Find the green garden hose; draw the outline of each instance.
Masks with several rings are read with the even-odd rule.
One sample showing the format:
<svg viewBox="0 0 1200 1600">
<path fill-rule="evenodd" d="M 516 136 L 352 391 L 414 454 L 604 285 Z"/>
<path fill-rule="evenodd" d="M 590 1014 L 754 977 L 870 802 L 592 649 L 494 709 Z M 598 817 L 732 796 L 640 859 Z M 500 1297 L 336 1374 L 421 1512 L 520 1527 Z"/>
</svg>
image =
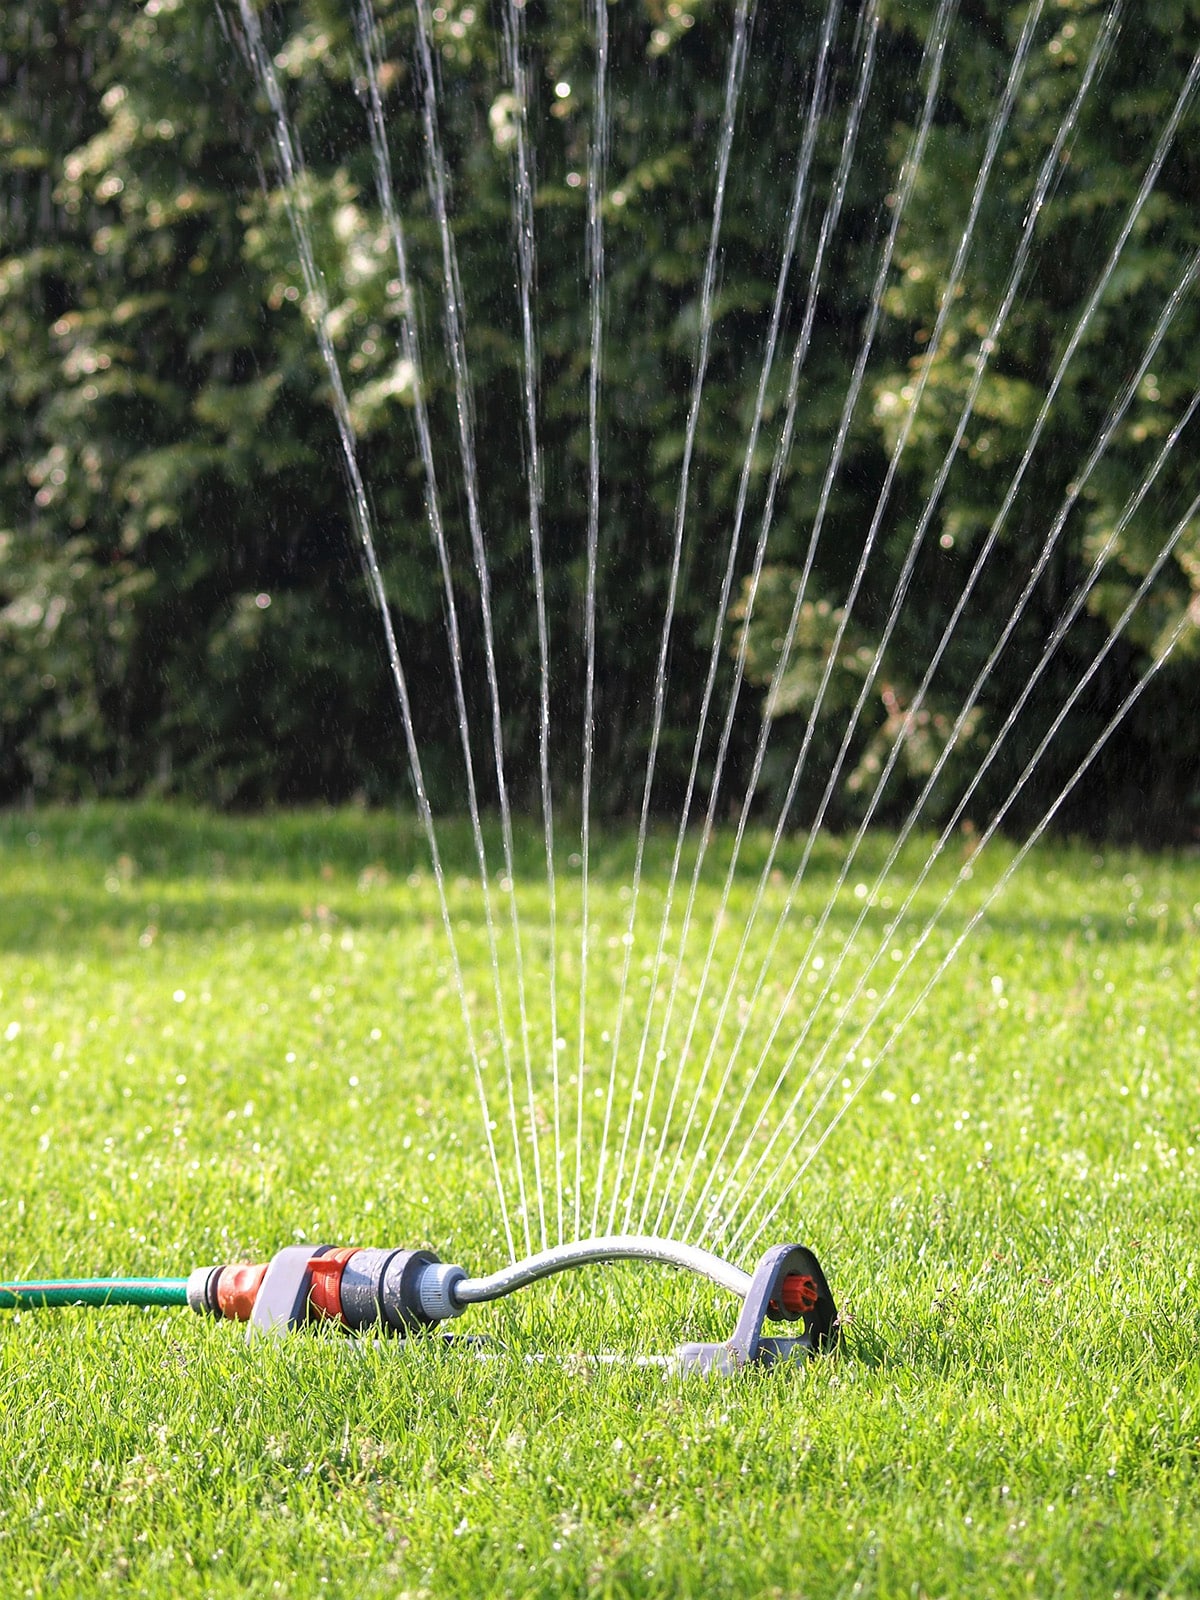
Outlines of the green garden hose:
<svg viewBox="0 0 1200 1600">
<path fill-rule="evenodd" d="M 142 1307 L 165 1306 L 182 1306 L 187 1304 L 187 1279 L 107 1278 L 93 1278 L 74 1280 L 40 1280 L 0 1283 L 0 1310 L 15 1310 L 79 1306 L 84 1307 L 132 1306 Z"/>
</svg>

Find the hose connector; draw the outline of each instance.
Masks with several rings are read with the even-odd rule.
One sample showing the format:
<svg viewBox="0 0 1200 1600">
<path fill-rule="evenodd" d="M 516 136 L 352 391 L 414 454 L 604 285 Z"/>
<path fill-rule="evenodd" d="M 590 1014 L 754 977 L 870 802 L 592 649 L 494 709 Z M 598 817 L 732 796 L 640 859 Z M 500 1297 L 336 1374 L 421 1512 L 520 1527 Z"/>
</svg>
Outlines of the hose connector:
<svg viewBox="0 0 1200 1600">
<path fill-rule="evenodd" d="M 235 1263 L 222 1266 L 196 1268 L 187 1277 L 187 1303 L 194 1312 L 232 1320 L 249 1321 L 267 1270 L 266 1264 Z"/>
<path fill-rule="evenodd" d="M 466 1280 L 467 1274 L 461 1266 L 435 1261 L 426 1268 L 417 1283 L 417 1293 L 422 1313 L 431 1322 L 443 1321 L 462 1315 L 466 1308 L 466 1304 L 458 1300 L 455 1293 L 457 1285 Z"/>
<path fill-rule="evenodd" d="M 362 1329 L 380 1325 L 397 1333 L 457 1317 L 466 1309 L 454 1296 L 454 1286 L 467 1277 L 463 1268 L 442 1262 L 430 1251 L 363 1249 L 350 1255 L 341 1274 L 340 1314 L 346 1326 Z"/>
</svg>

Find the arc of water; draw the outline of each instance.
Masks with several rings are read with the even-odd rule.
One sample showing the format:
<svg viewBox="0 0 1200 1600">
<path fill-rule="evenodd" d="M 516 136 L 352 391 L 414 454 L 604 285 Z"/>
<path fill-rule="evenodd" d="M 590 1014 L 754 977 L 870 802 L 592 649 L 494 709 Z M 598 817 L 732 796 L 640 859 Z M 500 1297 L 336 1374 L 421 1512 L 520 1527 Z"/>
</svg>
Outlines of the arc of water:
<svg viewBox="0 0 1200 1600">
<path fill-rule="evenodd" d="M 417 26 L 416 38 L 421 88 L 421 111 L 426 145 L 428 186 L 441 246 L 447 339 L 454 377 L 457 421 L 470 537 L 479 592 L 492 727 L 492 742 L 501 820 L 502 847 L 507 877 L 529 1124 L 529 1133 L 542 1246 L 547 1242 L 536 1100 L 533 1083 L 511 817 L 503 755 L 503 728 L 496 666 L 490 580 L 479 503 L 470 380 L 465 344 L 462 293 L 450 223 L 436 102 L 437 88 L 431 45 L 432 31 L 428 0 L 416 0 Z M 511 1126 L 517 1157 L 517 1173 L 527 1248 L 533 1250 L 507 1028 L 501 1015 L 499 1029 L 508 1087 Z M 503 1004 L 496 956 L 490 893 L 485 872 L 484 897 L 498 1008 Z"/>
<path fill-rule="evenodd" d="M 717 793 L 742 688 L 749 642 L 748 625 L 753 609 L 753 599 L 763 569 L 778 488 L 794 435 L 801 371 L 809 349 L 825 255 L 840 216 L 861 119 L 872 76 L 879 21 L 877 0 L 866 0 L 858 29 L 864 40 L 857 86 L 846 122 L 837 171 L 821 223 L 810 274 L 800 332 L 793 351 L 784 424 L 774 455 L 750 578 L 746 625 L 740 632 L 735 655 L 734 673 L 715 769 L 713 795 Z M 690 1050 L 736 873 L 757 779 L 749 784 L 740 810 L 731 853 L 687 1029 L 676 1068 L 638 1228 L 645 1226 Z M 653 1227 L 656 1234 L 662 1224 L 668 1197 L 695 1117 L 704 1080 L 704 1073 L 693 1092 Z M 711 800 L 706 826 L 711 825 L 714 804 Z"/>
<path fill-rule="evenodd" d="M 995 352 L 1022 279 L 1036 224 L 1050 187 L 1058 174 L 1059 156 L 1075 124 L 1084 99 L 1112 43 L 1120 7 L 1119 0 L 1110 9 L 1095 40 L 1076 95 L 1043 162 L 1002 299 L 982 342 L 972 378 L 953 436 L 918 521 L 915 539 L 921 539 L 939 502 L 991 358 Z M 798 986 L 802 974 L 816 948 L 904 744 L 903 728 L 893 741 L 886 764 L 869 801 L 868 808 L 842 864 L 835 886 L 812 934 L 804 956 L 754 1071 L 750 1074 L 688 1225 L 692 1226 L 707 1195 Z M 931 681 L 1002 528 L 1066 369 L 1062 364 L 1000 515 L 995 519 L 953 613 L 928 665 L 910 710 L 915 714 L 923 704 Z M 733 1070 L 746 1028 L 742 1029 L 730 1055 L 700 1141 L 701 1150 L 709 1135 L 716 1112 Z M 1113 258 L 1107 275 L 1103 275 L 1091 309 L 1078 323 L 1069 346 L 1070 354 L 1078 347 L 1115 265 Z M 697 1169 L 699 1151 L 690 1166 L 671 1225 L 676 1224 Z M 889 868 L 899 852 L 933 783 L 929 783 L 888 861 Z M 969 702 L 946 745 L 938 772 L 953 749 L 970 709 Z M 783 925 L 780 921 L 762 966 L 755 997 L 760 991 Z M 825 984 L 828 990 L 849 953 L 854 937 L 852 932 Z"/>
<path fill-rule="evenodd" d="M 972 918 L 903 1018 L 894 1028 L 878 1058 L 873 1061 L 868 1072 L 855 1087 L 850 1098 L 838 1111 L 814 1148 L 801 1165 L 794 1183 L 799 1182 L 884 1055 L 889 1053 L 905 1027 L 954 958 L 963 943 L 1038 841 L 1113 733 L 1172 654 L 1185 631 L 1196 626 L 1194 619 L 1185 611 L 1174 626 L 1161 652 L 1129 693 L 1020 850 L 1007 867 L 1002 877 Z M 1200 499 L 1198 495 L 1179 527 L 1184 528 L 1200 510 Z M 768 1226 L 789 1195 L 783 1194 L 771 1215 L 763 1220 L 762 1228 Z M 761 1237 L 761 1227 L 754 1237 Z"/>
<path fill-rule="evenodd" d="M 1014 610 L 964 701 L 951 733 L 872 885 L 861 910 L 789 1052 L 777 1082 L 781 1088 L 809 1036 L 815 1019 L 832 989 L 874 901 L 935 786 L 985 682 L 1008 643 L 1073 510 L 1157 355 L 1166 330 L 1200 274 L 1199 254 L 1188 263 L 1160 318 L 1136 372 L 1128 379 L 1081 473 L 1070 485 Z M 878 949 L 840 1012 L 834 1035 L 849 1015 L 983 779 L 1098 580 L 1112 550 L 1147 495 L 1200 401 L 1198 395 L 1167 436 L 1167 441 L 1102 546 L 1089 573 L 1051 631 L 1038 660 L 947 823 L 879 943 Z M 761 1068 L 815 946 L 815 931 L 759 1060 Z M 793 1106 L 799 1106 L 826 1056 L 825 1047 L 793 1095 Z M 846 876 L 842 873 L 818 926 L 823 926 Z M 748 1144 L 730 1171 L 735 1172 Z M 856 846 L 866 828 L 860 828 Z"/>
<path fill-rule="evenodd" d="M 867 325 L 856 361 L 822 486 L 805 561 L 804 572 L 776 673 L 776 681 L 794 643 L 805 586 L 814 561 L 835 478 L 841 462 L 881 312 L 882 297 L 891 266 L 900 224 L 910 199 L 933 118 L 950 27 L 958 0 L 941 0 L 926 40 L 923 65 L 926 87 L 921 119 L 906 151 L 888 233 L 877 270 Z M 752 923 L 770 875 L 769 864 L 761 873 L 750 918 L 745 929 L 734 972 L 726 989 L 721 1018 L 733 994 Z M 765 717 L 755 754 L 751 785 L 744 800 L 737 838 L 742 838 L 753 794 L 765 759 L 767 728 Z M 808 750 L 804 743 L 775 832 L 770 859 L 777 850 L 800 776 L 799 766 Z M 790 442 L 795 413 L 790 396 L 788 421 L 772 473 L 771 504 Z"/>
<path fill-rule="evenodd" d="M 686 790 L 677 831 L 649 989 L 649 993 L 614 1187 L 613 1212 L 617 1208 L 636 1108 L 636 1101 L 653 1019 L 656 992 L 670 924 L 675 889 L 694 796 L 702 748 L 725 636 L 725 623 L 739 551 L 752 470 L 783 320 L 785 300 L 801 219 L 808 197 L 808 181 L 824 109 L 827 70 L 841 13 L 841 0 L 829 0 L 823 20 L 808 107 L 797 163 L 771 317 L 739 482 L 731 538 L 714 624 L 710 657 L 702 697 Z M 695 901 L 719 794 L 729 729 L 722 739 L 703 826 L 700 831 L 671 980 L 641 1122 L 641 1131 L 629 1184 L 623 1227 L 628 1228 L 643 1162 Z"/>
<path fill-rule="evenodd" d="M 1024 453 L 930 666 L 934 670 L 966 605 L 966 601 L 1010 511 L 1069 366 L 1108 288 L 1124 249 L 1149 198 L 1200 76 L 1200 57 L 1198 53 L 1114 245 L 1063 352 L 1031 432 Z M 1104 426 L 1085 470 L 1074 482 L 1015 610 L 963 705 L 952 732 L 899 837 L 880 877 L 890 870 L 964 727 L 979 691 L 1012 634 L 1042 572 L 1070 510 L 1106 448 L 1141 379 L 1134 379 L 1125 385 Z M 748 1100 L 791 1003 L 815 943 L 815 934 L 777 1016 L 753 1074 L 749 1079 L 707 1181 L 689 1219 L 689 1230 L 696 1220 Z M 1188 267 L 1163 312 L 1138 371 L 1144 375 L 1180 302 L 1190 289 L 1195 267 Z M 826 982 L 823 994 L 828 992 L 848 953 L 848 940 Z M 779 1091 L 788 1069 L 785 1065 L 767 1099 L 768 1106 Z M 830 899 L 835 899 L 845 881 L 846 863 Z M 995 757 L 996 745 L 992 745 L 978 778 Z M 748 1148 L 748 1139 L 730 1171 L 735 1173 Z M 852 847 L 855 851 L 866 828 L 861 827 Z M 928 669 L 922 691 L 926 690 L 933 671 Z M 890 758 L 888 773 L 896 762 Z M 894 743 L 892 757 L 899 755 Z"/>
<path fill-rule="evenodd" d="M 608 136 L 607 85 L 608 49 L 607 0 L 594 0 L 595 49 L 594 100 L 587 177 L 587 251 L 590 291 L 588 414 L 589 439 L 584 638 L 583 787 L 581 825 L 581 943 L 578 1039 L 574 1221 L 576 1238 L 581 1237 L 586 1063 L 586 1027 L 590 902 L 590 805 L 594 755 L 594 702 L 596 639 L 596 606 L 600 489 L 599 412 L 602 370 L 604 247 L 602 203 Z"/>
<path fill-rule="evenodd" d="M 526 1214 L 523 1164 L 512 1083 L 509 1046 L 489 882 L 490 876 L 483 836 L 462 669 L 461 635 L 448 547 L 440 504 L 424 387 L 403 228 L 395 204 L 386 129 L 379 87 L 376 33 L 370 0 L 360 0 L 355 24 L 368 76 L 368 116 L 380 203 L 395 253 L 404 306 L 401 317 L 401 349 L 412 366 L 414 378 L 414 412 L 425 479 L 425 503 L 442 581 L 453 687 L 465 770 L 472 835 L 481 882 L 498 1030 L 506 1071 L 509 1117 L 516 1159 L 521 1215 Z"/>
<path fill-rule="evenodd" d="M 615 1090 L 623 1019 L 633 947 L 651 797 L 664 712 L 667 669 L 678 584 L 692 460 L 709 357 L 719 245 L 730 156 L 746 56 L 751 0 L 737 0 L 725 87 L 713 211 L 700 296 L 700 324 L 694 374 L 686 426 L 680 481 L 675 510 L 668 589 L 655 678 L 652 729 L 643 787 L 629 917 L 614 1026 L 591 1224 L 596 1232 L 604 1187 L 604 1172 Z"/>
<path fill-rule="evenodd" d="M 1119 725 L 1171 655 L 1186 629 L 1197 626 L 1189 608 L 1184 609 L 1163 647 L 1117 709 L 1059 793 L 962 930 L 910 1008 L 896 1024 L 878 1055 L 874 1057 L 820 1138 L 748 1241 L 749 1248 L 776 1216 L 883 1057 L 890 1052 L 904 1028 L 952 962 L 959 950 L 1041 836 Z M 980 849 L 993 837 L 1008 810 L 1069 714 L 1141 603 L 1181 539 L 1200 513 L 1200 494 L 1196 495 L 1179 521 L 1121 615 L 1111 634 L 1055 717 L 1003 807 L 980 840 Z M 923 943 L 932 932 L 935 921 L 967 876 L 964 867 L 920 938 Z M 781 1172 L 805 1135 L 819 1106 L 814 1109 L 776 1168 L 776 1175 Z M 891 998 L 903 974 L 901 969 L 858 1038 L 862 1039 Z M 773 1179 L 767 1183 L 732 1241 L 735 1245 L 764 1196 L 770 1192 Z M 1199 393 L 1189 409 L 1189 415 L 1195 411 Z"/>
<path fill-rule="evenodd" d="M 1094 41 L 1077 92 L 1042 164 L 1002 299 L 981 342 L 968 391 L 951 440 L 919 518 L 915 540 L 922 539 L 942 495 L 993 354 L 996 349 L 1024 273 L 1036 224 L 1053 180 L 1057 177 L 1061 153 L 1072 131 L 1095 76 L 1111 48 L 1122 0 L 1114 0 Z M 789 1007 L 802 974 L 817 947 L 906 740 L 903 727 L 893 739 L 887 760 L 868 802 L 868 806 L 841 865 L 835 885 L 811 935 L 785 1004 Z M 909 721 L 921 711 L 932 679 L 954 633 L 979 576 L 999 536 L 1002 519 L 996 519 L 990 529 L 945 630 L 930 659 L 909 709 Z M 974 701 L 969 697 L 946 743 L 936 768 L 892 848 L 879 880 L 890 870 L 965 725 Z M 865 905 L 826 981 L 826 987 L 804 1026 L 808 1028 L 849 953 L 870 907 Z M 763 1055 L 767 1053 L 782 1021 L 783 1009 Z M 700 1144 L 711 1127 L 712 1113 Z M 1077 488 L 1080 493 L 1086 478 L 1079 480 Z M 755 1074 L 746 1091 L 757 1081 Z M 732 1056 L 726 1072 L 732 1071 Z M 1048 547 L 1042 561 L 1049 557 Z"/>
<path fill-rule="evenodd" d="M 1086 578 L 1082 581 L 1048 637 L 1041 656 L 988 751 L 985 760 L 957 804 L 895 917 L 890 921 L 869 964 L 860 975 L 848 1000 L 843 1004 L 834 1027 L 788 1105 L 759 1162 L 740 1187 L 728 1207 L 730 1214 L 736 1214 L 740 1198 L 750 1191 L 783 1126 L 803 1102 L 804 1096 L 827 1060 L 840 1033 L 905 918 L 934 865 L 965 812 L 994 755 L 1003 745 L 1102 573 L 1111 552 L 1150 491 L 1172 450 L 1200 407 L 1199 389 L 1170 433 L 1098 553 Z M 952 895 L 948 894 L 898 971 L 890 995 L 930 935 Z M 1114 630 L 1085 675 L 1085 683 L 1089 681 L 1120 635 L 1120 626 Z M 1057 517 L 1047 545 L 1055 541 L 1077 497 L 1071 495 Z M 998 814 L 1001 821 L 1034 769 L 1028 766 Z M 789 1052 L 787 1066 L 793 1065 L 808 1034 L 808 1019 L 804 1030 Z M 1155 352 L 1149 351 L 1129 389 L 1133 393 L 1147 370 Z M 866 897 L 867 907 L 877 894 L 886 873 L 886 864 Z M 1123 406 L 1105 431 L 1104 444 L 1108 442 L 1125 410 Z M 1199 256 L 1193 260 L 1187 275 L 1187 287 L 1194 283 L 1200 263 Z M 810 1126 L 818 1108 L 823 1104 L 831 1086 L 827 1085 L 804 1126 Z M 995 818 L 980 840 L 990 839 L 1000 824 Z M 832 984 L 828 979 L 826 989 L 814 1006 L 812 1015 L 818 1010 Z M 854 1053 L 869 1029 L 869 1023 L 849 1050 Z M 730 1172 L 735 1173 L 748 1147 L 749 1141 Z M 719 1212 L 728 1184 L 713 1206 Z M 1166 557 L 1160 553 L 1155 570 L 1156 574 Z M 840 966 L 845 956 L 845 946 L 836 964 Z M 1177 292 L 1175 310 L 1183 296 Z M 1093 467 L 1101 452 L 1094 452 Z M 878 1015 L 878 1008 L 871 1018 L 872 1024 Z M 1179 531 L 1171 544 L 1178 543 Z M 1053 726 L 1062 725 L 1060 716 Z M 855 933 L 864 919 L 860 916 Z"/>
<path fill-rule="evenodd" d="M 795 792 L 850 619 L 865 575 L 928 379 L 940 349 L 949 315 L 965 267 L 986 188 L 1017 93 L 1042 8 L 1039 0 L 1028 12 L 1001 101 L 991 119 L 985 151 L 976 180 L 967 219 L 943 294 L 925 357 L 891 455 L 846 602 L 843 607 L 808 719 L 789 795 Z M 882 636 L 853 707 L 782 908 L 733 1052 L 736 1057 L 749 1024 L 749 1017 L 765 982 L 769 965 L 805 873 L 824 817 L 836 789 L 853 737 L 901 609 L 928 523 L 919 521 L 897 581 Z M 773 852 L 762 870 L 768 874 L 774 862 Z"/>
<path fill-rule="evenodd" d="M 465 770 L 473 839 L 484 901 L 498 1029 L 506 1068 L 508 1064 L 507 1026 L 502 999 L 498 953 L 490 900 L 489 871 L 483 838 L 462 668 L 461 634 L 448 547 L 440 501 L 422 369 L 420 349 L 403 227 L 396 207 L 386 129 L 379 86 L 379 50 L 371 0 L 360 0 L 355 27 L 367 72 L 369 125 L 375 166 L 377 191 L 396 259 L 403 304 L 400 337 L 402 354 L 413 372 L 414 415 L 425 480 L 425 505 L 442 581 L 453 687 Z M 516 1156 L 521 1210 L 525 1214 L 524 1182 L 510 1071 L 507 1072 L 509 1115 Z"/>
<path fill-rule="evenodd" d="M 542 472 L 537 406 L 537 375 L 533 305 L 535 271 L 534 172 L 528 132 L 528 80 L 526 71 L 523 4 L 518 0 L 509 0 L 504 13 L 504 37 L 515 109 L 516 134 L 514 215 L 519 271 L 519 301 L 522 333 L 523 377 L 531 549 L 539 655 L 539 774 L 548 896 L 549 944 L 548 977 L 551 1045 L 550 1052 L 557 1243 L 564 1242 L 563 1211 L 561 1090 L 558 1058 L 557 951 L 557 892 L 554 853 L 554 814 L 549 760 L 550 702 L 550 653 L 541 526 Z"/>
<path fill-rule="evenodd" d="M 450 953 L 460 1008 L 483 1119 L 485 1136 L 507 1247 L 515 1260 L 515 1248 L 506 1195 L 491 1125 L 487 1096 L 458 949 L 449 908 L 435 826 L 425 784 L 407 682 L 376 549 L 369 503 L 358 459 L 357 443 L 340 366 L 328 328 L 326 296 L 312 249 L 303 151 L 292 127 L 273 62 L 266 48 L 257 14 L 249 0 L 238 0 L 244 43 L 250 64 L 271 108 L 273 140 L 288 216 L 298 251 L 307 299 L 314 321 L 318 346 L 330 385 L 343 465 L 349 484 L 352 520 L 362 549 L 372 594 L 380 610 L 388 659 L 399 706 L 414 790 L 435 876 L 441 918 Z"/>
</svg>

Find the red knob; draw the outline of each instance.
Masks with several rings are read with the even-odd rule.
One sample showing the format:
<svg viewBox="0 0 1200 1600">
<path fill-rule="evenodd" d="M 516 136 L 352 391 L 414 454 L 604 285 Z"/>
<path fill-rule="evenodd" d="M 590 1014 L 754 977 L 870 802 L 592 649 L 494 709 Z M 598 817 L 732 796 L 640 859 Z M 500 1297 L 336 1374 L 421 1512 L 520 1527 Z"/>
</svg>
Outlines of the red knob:
<svg viewBox="0 0 1200 1600">
<path fill-rule="evenodd" d="M 780 1297 L 785 1311 L 792 1314 L 807 1314 L 815 1308 L 819 1297 L 819 1292 L 816 1284 L 812 1277 L 806 1274 L 791 1274 L 784 1279 L 781 1286 Z"/>
</svg>

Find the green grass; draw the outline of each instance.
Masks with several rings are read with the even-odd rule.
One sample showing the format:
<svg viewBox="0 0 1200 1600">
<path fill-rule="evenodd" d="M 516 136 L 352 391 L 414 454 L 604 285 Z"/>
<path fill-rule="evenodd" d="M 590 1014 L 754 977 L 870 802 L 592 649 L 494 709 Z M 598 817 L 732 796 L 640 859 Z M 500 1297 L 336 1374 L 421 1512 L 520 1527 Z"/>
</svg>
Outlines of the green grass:
<svg viewBox="0 0 1200 1600">
<path fill-rule="evenodd" d="M 1053 847 L 1031 859 L 872 1078 L 770 1232 L 816 1248 L 846 1319 L 841 1353 L 805 1368 L 710 1382 L 573 1358 L 576 1351 L 665 1352 L 682 1337 L 723 1337 L 734 1321 L 734 1302 L 652 1267 L 570 1276 L 469 1316 L 458 1326 L 496 1338 L 490 1360 L 421 1337 L 402 1344 L 324 1334 L 246 1349 L 239 1329 L 178 1311 L 0 1315 L 0 1592 L 7 1596 L 84 1594 L 401 1596 L 1184 1595 L 1200 1593 L 1200 1301 L 1196 1273 L 1200 1156 L 1200 861 Z M 169 809 L 133 808 L 0 817 L 0 1274 L 176 1273 L 202 1262 L 259 1257 L 294 1239 L 429 1245 L 475 1272 L 500 1264 L 506 1252 L 433 886 L 412 824 L 348 813 L 285 815 L 240 822 Z M 614 834 L 598 845 L 588 1046 L 597 1083 L 616 993 L 634 841 Z M 466 829 L 446 830 L 453 909 L 491 1086 L 499 1083 L 479 896 Z M 536 1058 L 549 1049 L 546 895 L 533 831 L 521 836 L 519 889 Z M 832 884 L 839 850 L 824 844 L 773 968 L 786 985 Z M 559 1033 L 573 1042 L 577 1025 L 578 874 L 563 870 Z M 651 848 L 646 905 L 662 906 L 670 838 Z M 862 904 L 849 894 L 820 947 L 832 957 Z M 962 897 L 978 905 L 1003 862 L 980 862 Z M 875 838 L 850 881 L 869 883 L 888 841 Z M 630 1021 L 617 1102 L 628 1095 L 638 1034 Z M 963 863 L 961 849 L 919 901 L 927 910 Z M 697 906 L 706 936 L 720 874 L 706 876 Z M 686 1021 L 704 939 L 682 967 Z M 963 922 L 958 910 L 927 947 L 933 963 Z M 651 979 L 638 950 L 632 989 L 642 1005 Z M 747 869 L 734 893 L 744 913 L 755 881 Z M 588 1096 L 590 1160 L 599 1111 Z"/>
</svg>

